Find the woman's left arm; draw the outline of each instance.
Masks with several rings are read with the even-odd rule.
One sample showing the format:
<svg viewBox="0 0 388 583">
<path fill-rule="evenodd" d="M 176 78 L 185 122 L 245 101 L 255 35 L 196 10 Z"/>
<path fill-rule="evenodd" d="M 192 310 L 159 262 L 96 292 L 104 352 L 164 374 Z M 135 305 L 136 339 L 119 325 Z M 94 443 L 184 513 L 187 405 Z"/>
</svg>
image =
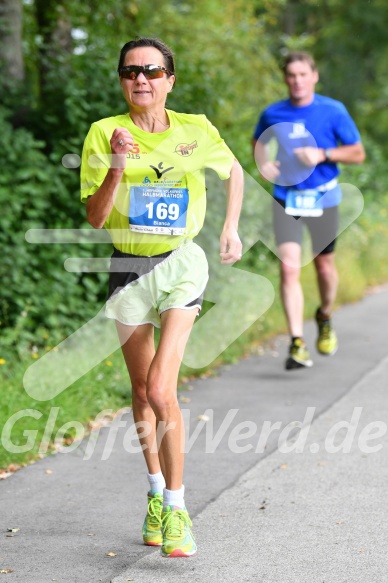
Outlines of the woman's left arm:
<svg viewBox="0 0 388 583">
<path fill-rule="evenodd" d="M 244 183 L 243 170 L 239 162 L 235 159 L 231 171 L 230 176 L 225 182 L 227 197 L 227 201 L 226 216 L 220 240 L 220 255 L 222 264 L 230 264 L 240 260 L 242 255 L 242 244 L 238 234 L 238 224 L 242 206 Z"/>
</svg>

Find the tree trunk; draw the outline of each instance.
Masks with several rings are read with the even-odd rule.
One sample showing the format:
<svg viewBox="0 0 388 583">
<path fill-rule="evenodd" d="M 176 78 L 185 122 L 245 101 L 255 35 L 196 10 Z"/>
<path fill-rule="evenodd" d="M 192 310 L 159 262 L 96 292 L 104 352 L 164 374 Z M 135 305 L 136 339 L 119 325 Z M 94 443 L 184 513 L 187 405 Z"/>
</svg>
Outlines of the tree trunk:
<svg viewBox="0 0 388 583">
<path fill-rule="evenodd" d="M 5 82 L 10 85 L 14 85 L 24 80 L 25 75 L 22 51 L 22 8 L 20 0 L 0 0 L 0 68 L 3 73 Z"/>
<path fill-rule="evenodd" d="M 50 92 L 59 90 L 62 86 L 62 82 L 55 83 L 52 78 L 52 71 L 58 67 L 58 63 L 60 63 L 61 76 L 65 75 L 72 49 L 71 28 L 70 20 L 65 10 L 65 4 L 64 0 L 35 0 L 35 11 L 39 34 L 42 40 L 38 48 L 38 64 L 40 83 L 40 92 L 43 103 L 46 98 L 50 100 Z"/>
<path fill-rule="evenodd" d="M 284 17 L 284 32 L 289 36 L 293 36 L 295 33 L 295 3 L 291 0 L 289 0 L 285 6 Z"/>
</svg>

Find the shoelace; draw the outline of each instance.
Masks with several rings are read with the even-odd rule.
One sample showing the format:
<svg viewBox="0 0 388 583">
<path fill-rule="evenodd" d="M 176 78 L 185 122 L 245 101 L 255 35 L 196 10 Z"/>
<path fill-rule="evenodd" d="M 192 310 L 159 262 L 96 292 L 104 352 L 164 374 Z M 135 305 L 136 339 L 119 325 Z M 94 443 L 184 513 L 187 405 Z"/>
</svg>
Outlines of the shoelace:
<svg viewBox="0 0 388 583">
<path fill-rule="evenodd" d="M 163 518 L 163 529 L 166 534 L 169 538 L 175 538 L 180 539 L 183 535 L 184 529 L 186 525 L 190 527 L 191 525 L 191 521 L 188 516 L 186 511 L 178 510 L 174 510 L 165 514 Z"/>
<path fill-rule="evenodd" d="M 160 525 L 161 523 L 161 515 L 162 501 L 157 498 L 154 497 L 150 499 L 148 506 L 148 514 L 149 522 L 152 524 L 157 525 L 155 524 Z"/>
</svg>

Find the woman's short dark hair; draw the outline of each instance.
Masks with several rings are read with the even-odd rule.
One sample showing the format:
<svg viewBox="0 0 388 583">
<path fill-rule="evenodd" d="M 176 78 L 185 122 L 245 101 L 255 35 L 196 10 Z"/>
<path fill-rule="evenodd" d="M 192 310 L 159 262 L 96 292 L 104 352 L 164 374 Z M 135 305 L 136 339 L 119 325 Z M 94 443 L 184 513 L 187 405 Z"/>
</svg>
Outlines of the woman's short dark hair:
<svg viewBox="0 0 388 583">
<path fill-rule="evenodd" d="M 130 51 L 136 48 L 141 47 L 154 47 L 162 53 L 164 61 L 165 67 L 170 72 L 175 75 L 175 71 L 174 56 L 172 51 L 164 42 L 157 38 L 150 38 L 144 37 L 132 40 L 126 43 L 122 48 L 120 54 L 118 68 L 118 73 L 124 65 L 126 54 Z"/>
<path fill-rule="evenodd" d="M 302 51 L 292 51 L 286 55 L 283 61 L 282 68 L 283 73 L 286 74 L 288 65 L 294 62 L 300 61 L 307 62 L 313 71 L 316 71 L 317 69 L 315 62 L 313 58 L 309 53 Z"/>
</svg>

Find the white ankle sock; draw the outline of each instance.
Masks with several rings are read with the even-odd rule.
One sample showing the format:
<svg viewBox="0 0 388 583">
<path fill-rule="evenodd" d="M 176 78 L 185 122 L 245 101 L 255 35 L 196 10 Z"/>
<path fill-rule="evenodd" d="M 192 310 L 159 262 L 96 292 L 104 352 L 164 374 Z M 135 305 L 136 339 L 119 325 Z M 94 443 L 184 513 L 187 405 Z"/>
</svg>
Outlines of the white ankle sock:
<svg viewBox="0 0 388 583">
<path fill-rule="evenodd" d="M 166 487 L 163 492 L 163 507 L 171 506 L 175 506 L 179 508 L 185 508 L 184 495 L 184 486 L 182 485 L 181 489 L 177 490 L 168 490 Z"/>
<path fill-rule="evenodd" d="M 151 492 L 154 494 L 157 493 L 163 495 L 163 491 L 166 485 L 164 477 L 161 471 L 155 474 L 151 474 L 147 473 L 147 477 L 149 482 Z"/>
</svg>

